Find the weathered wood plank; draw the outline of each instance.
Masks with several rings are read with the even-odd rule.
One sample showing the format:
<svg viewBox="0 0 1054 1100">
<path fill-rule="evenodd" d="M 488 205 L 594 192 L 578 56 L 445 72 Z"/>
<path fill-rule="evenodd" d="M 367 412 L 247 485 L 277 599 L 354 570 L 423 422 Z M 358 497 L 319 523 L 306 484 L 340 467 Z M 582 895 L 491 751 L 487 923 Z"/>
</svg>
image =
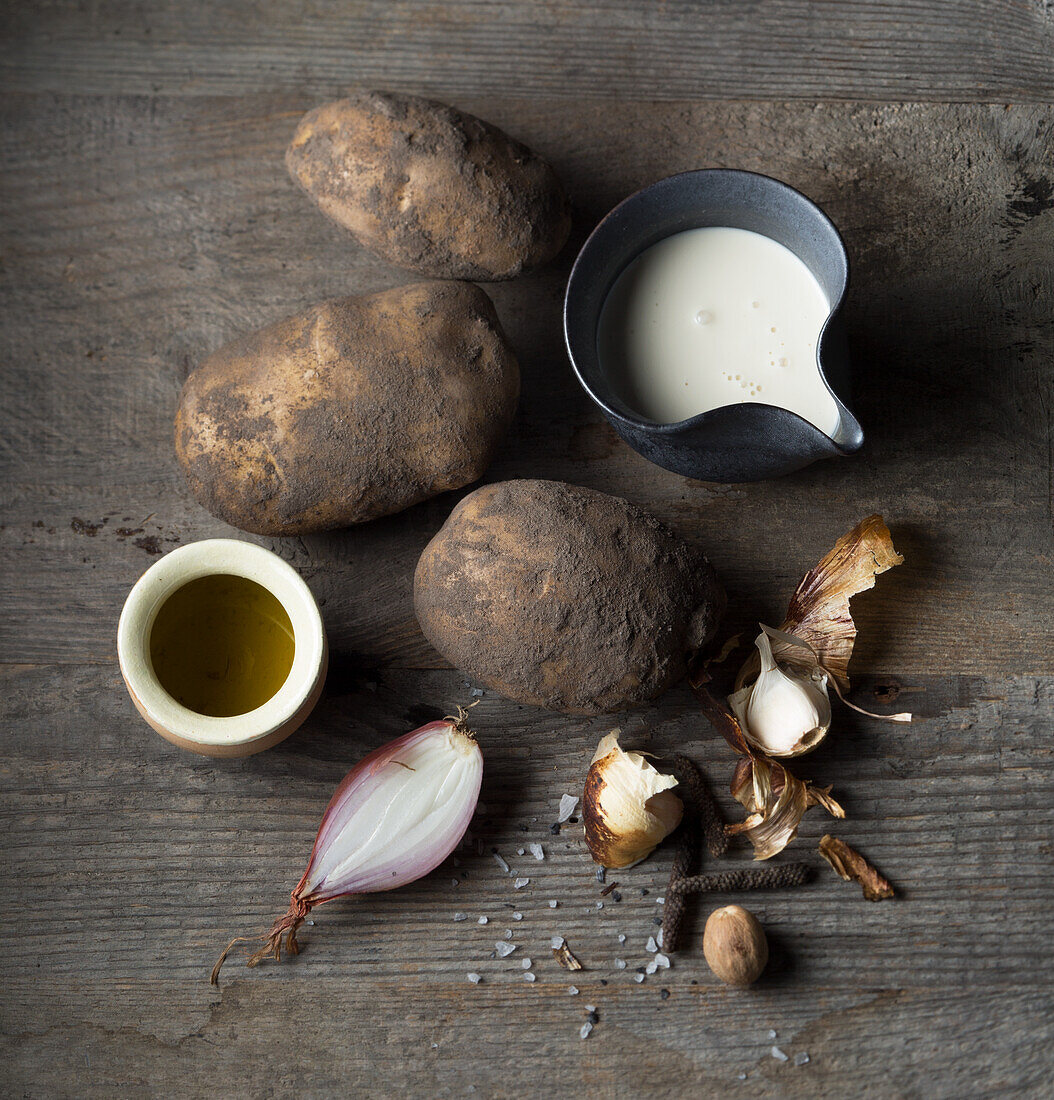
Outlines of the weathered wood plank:
<svg viewBox="0 0 1054 1100">
<path fill-rule="evenodd" d="M 838 711 L 836 732 L 799 770 L 834 785 L 850 816 L 836 831 L 868 853 L 898 887 L 899 901 L 870 905 L 823 866 L 812 847 L 831 822 L 811 811 L 795 851 L 817 863 L 815 882 L 791 894 L 755 894 L 748 901 L 771 933 L 775 963 L 749 995 L 719 988 L 700 957 L 701 920 L 712 906 L 700 905 L 691 944 L 665 973 L 634 983 L 669 870 L 669 851 L 617 874 L 622 900 L 596 908 L 599 891 L 578 825 L 550 834 L 560 794 L 579 790 L 590 751 L 609 722 L 561 719 L 487 695 L 473 714 L 487 763 L 481 811 L 466 850 L 426 880 L 397 892 L 317 909 L 297 960 L 248 972 L 233 960 L 215 992 L 205 975 L 229 935 L 265 927 L 284 905 L 307 855 L 321 809 L 340 775 L 366 750 L 465 697 L 458 674 L 448 671 L 339 672 L 306 727 L 276 750 L 247 760 L 219 763 L 180 753 L 138 722 L 112 668 L 7 666 L 2 682 L 4 861 L 0 892 L 4 937 L 3 1047 L 7 1091 L 31 1096 L 208 1095 L 220 1078 L 235 1095 L 327 1095 L 339 1082 L 370 1095 L 462 1095 L 470 1084 L 484 1097 L 595 1091 L 611 1096 L 711 1094 L 836 1097 L 856 1094 L 862 1076 L 875 1096 L 1041 1095 L 1050 1065 L 1053 945 L 1045 932 L 1054 890 L 1049 874 L 1054 785 L 1047 742 L 1054 681 L 1030 677 L 952 682 L 923 678 L 905 685 L 930 719 L 906 730 Z M 732 754 L 700 719 L 688 692 L 677 688 L 647 715 L 626 723 L 627 736 L 657 752 L 684 748 L 711 771 L 730 819 L 738 816 L 724 789 Z M 557 967 L 547 946 L 553 933 L 565 936 L 588 969 L 572 976 Z M 769 1055 L 771 1027 L 782 1050 L 811 1055 L 807 1067 L 779 1066 Z M 493 846 L 531 883 L 518 891 L 489 854 Z M 488 957 L 507 927 L 520 949 L 507 961 Z M 601 1020 L 587 1045 L 577 1038 L 589 1002 Z M 546 848 L 543 863 L 515 853 L 536 839 Z M 522 981 L 523 955 L 531 956 L 537 982 Z M 469 969 L 484 974 L 480 987 L 466 982 Z"/>
<path fill-rule="evenodd" d="M 865 625 L 859 668 L 922 674 L 1051 672 L 1050 383 L 1054 349 L 1054 208 L 1051 108 L 715 104 L 586 105 L 464 101 L 551 155 L 572 189 L 578 212 L 576 237 L 559 264 L 534 277 L 490 288 L 524 366 L 524 393 L 517 425 L 487 477 L 560 477 L 638 500 L 707 549 L 732 595 L 730 630 L 778 616 L 794 583 L 841 532 L 870 510 L 884 511 L 908 560 L 858 602 Z M 6 172 L 0 184 L 4 266 L 0 274 L 4 487 L 2 651 L 7 660 L 113 661 L 115 620 L 128 588 L 159 548 L 232 531 L 193 504 L 175 467 L 169 431 L 184 372 L 223 341 L 325 296 L 393 285 L 408 278 L 364 254 L 299 195 L 281 166 L 284 145 L 307 99 L 301 96 L 230 100 L 15 96 L 2 105 Z M 560 340 L 559 298 L 574 248 L 598 217 L 635 187 L 673 171 L 706 164 L 742 166 L 779 175 L 817 198 L 845 231 L 854 266 L 849 318 L 857 362 L 857 409 L 870 439 L 863 454 L 763 485 L 715 486 L 687 481 L 653 467 L 620 444 L 574 384 Z M 270 543 L 305 573 L 322 599 L 334 643 L 374 664 L 437 665 L 413 622 L 409 582 L 417 554 L 453 505 L 453 494 L 365 527 L 327 536 Z"/>
<path fill-rule="evenodd" d="M 145 5 L 113 0 L 86 5 L 66 0 L 14 0 L 5 6 L 0 81 L 11 90 L 203 94 L 236 94 L 290 90 L 332 99 L 352 85 L 377 85 L 446 96 L 496 97 L 513 90 L 527 97 L 651 99 L 722 98 L 978 101 L 990 100 L 1043 101 L 1054 94 L 1054 15 L 1045 0 L 1016 0 L 995 4 L 979 0 L 891 0 L 810 2 L 803 0 L 638 3 L 633 0 L 565 0 L 546 4 L 464 0 L 435 4 L 423 0 L 289 3 L 282 0 L 239 0 L 211 6 L 160 0 Z"/>
</svg>

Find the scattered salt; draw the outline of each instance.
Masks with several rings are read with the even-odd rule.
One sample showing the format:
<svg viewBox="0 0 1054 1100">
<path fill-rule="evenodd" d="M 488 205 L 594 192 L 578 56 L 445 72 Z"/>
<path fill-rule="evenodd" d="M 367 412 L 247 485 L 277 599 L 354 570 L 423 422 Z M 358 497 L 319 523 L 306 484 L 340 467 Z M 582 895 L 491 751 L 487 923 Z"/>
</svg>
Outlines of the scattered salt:
<svg viewBox="0 0 1054 1100">
<path fill-rule="evenodd" d="M 521 889 L 530 883 L 530 878 L 517 878 L 514 883 L 514 888 Z"/>
<path fill-rule="evenodd" d="M 572 985 L 568 988 L 569 995 L 574 996 L 579 994 L 578 988 Z"/>
<path fill-rule="evenodd" d="M 665 903 L 666 898 L 661 896 L 655 898 L 655 903 L 660 905 Z"/>
<path fill-rule="evenodd" d="M 594 1013 L 596 1010 L 596 1006 L 591 1004 L 584 1005 L 586 1013 Z"/>
<path fill-rule="evenodd" d="M 780 1062 L 787 1062 L 789 1059 L 787 1054 L 783 1052 L 778 1046 L 772 1046 L 770 1053 L 773 1058 Z"/>
<path fill-rule="evenodd" d="M 467 976 L 469 981 L 474 984 L 478 984 L 481 980 L 481 975 L 474 972 L 470 972 Z"/>
<path fill-rule="evenodd" d="M 517 848 L 517 856 L 521 856 L 525 855 L 525 849 L 521 848 Z"/>
<path fill-rule="evenodd" d="M 563 946 L 565 942 L 564 938 L 561 936 L 553 936 L 551 939 L 551 947 L 555 950 L 557 950 Z"/>
<path fill-rule="evenodd" d="M 532 964 L 532 960 L 528 957 L 525 957 L 522 961 L 522 968 L 526 970 L 531 968 Z"/>
<path fill-rule="evenodd" d="M 596 909 L 602 909 L 604 908 L 604 904 L 603 902 L 598 900 L 596 903 Z"/>
<path fill-rule="evenodd" d="M 626 941 L 626 936 L 620 932 L 617 937 L 620 944 L 624 944 Z"/>
<path fill-rule="evenodd" d="M 513 934 L 511 929 L 506 929 L 503 935 L 505 940 L 511 940 Z"/>
<path fill-rule="evenodd" d="M 642 973 L 634 973 L 634 980 L 638 983 L 642 983 L 645 979 L 645 975 Z"/>
<path fill-rule="evenodd" d="M 738 1080 L 745 1080 L 747 1079 L 747 1075 L 745 1072 L 741 1072 L 738 1076 Z"/>
<path fill-rule="evenodd" d="M 646 974 L 649 975 L 655 974 L 658 968 L 658 964 L 653 960 L 647 964 L 646 969 Z"/>
<path fill-rule="evenodd" d="M 655 955 L 654 960 L 657 966 L 665 969 L 669 969 L 671 965 L 670 960 L 665 954 L 659 953 Z"/>
<path fill-rule="evenodd" d="M 485 694 L 484 690 L 479 688 L 473 688 L 470 693 L 471 698 L 482 698 Z"/>
<path fill-rule="evenodd" d="M 526 972 L 524 975 L 524 979 L 528 982 L 534 982 L 536 979 L 536 975 L 532 972 Z"/>
<path fill-rule="evenodd" d="M 536 860 L 540 861 L 544 860 L 545 856 L 543 846 L 539 843 L 533 842 L 528 845 L 529 850 Z"/>
<path fill-rule="evenodd" d="M 657 945 L 661 948 L 663 945 L 663 932 L 661 928 L 657 934 L 656 939 Z"/>
<path fill-rule="evenodd" d="M 500 854 L 494 851 L 493 855 L 495 860 L 506 874 L 510 873 L 510 867 Z"/>
<path fill-rule="evenodd" d="M 559 824 L 565 822 L 572 816 L 579 801 L 578 797 L 566 794 L 561 796 L 559 807 L 558 820 Z"/>
<path fill-rule="evenodd" d="M 810 1062 L 810 1056 L 804 1052 L 798 1052 L 793 1059 L 793 1064 L 796 1066 L 804 1066 Z"/>
<path fill-rule="evenodd" d="M 467 920 L 467 914 L 462 912 L 456 912 L 453 918 L 455 922 L 458 922 Z"/>
<path fill-rule="evenodd" d="M 509 943 L 508 941 L 497 941 L 495 947 L 498 957 L 507 957 L 517 950 L 517 945 Z"/>
<path fill-rule="evenodd" d="M 459 879 L 455 878 L 452 878 L 451 882 L 454 887 L 458 886 L 459 884 Z"/>
<path fill-rule="evenodd" d="M 595 873 L 596 881 L 601 884 L 605 883 L 606 873 L 606 867 L 601 866 L 596 869 Z"/>
<path fill-rule="evenodd" d="M 624 959 L 619 958 L 615 958 L 615 967 L 621 970 L 625 970 L 627 965 Z"/>
<path fill-rule="evenodd" d="M 551 909 L 556 909 L 559 903 L 555 900 L 551 900 L 547 903 Z"/>
<path fill-rule="evenodd" d="M 769 1039 L 776 1039 L 778 1036 L 778 1032 L 774 1029 L 770 1029 L 768 1035 Z"/>
<path fill-rule="evenodd" d="M 480 925 L 486 925 L 488 922 L 488 917 L 484 916 L 480 916 L 477 923 Z"/>
<path fill-rule="evenodd" d="M 580 1030 L 580 1037 L 584 1040 L 588 1038 L 594 1026 L 588 1019 L 582 1026 Z"/>
<path fill-rule="evenodd" d="M 646 945 L 646 949 L 648 952 L 653 954 L 658 951 L 658 946 L 653 936 L 649 936 Z"/>
<path fill-rule="evenodd" d="M 521 921 L 523 918 L 523 914 L 520 912 L 512 912 L 512 919 L 515 921 Z"/>
<path fill-rule="evenodd" d="M 312 920 L 305 920 L 305 924 L 309 926 L 314 926 L 315 922 Z"/>
</svg>

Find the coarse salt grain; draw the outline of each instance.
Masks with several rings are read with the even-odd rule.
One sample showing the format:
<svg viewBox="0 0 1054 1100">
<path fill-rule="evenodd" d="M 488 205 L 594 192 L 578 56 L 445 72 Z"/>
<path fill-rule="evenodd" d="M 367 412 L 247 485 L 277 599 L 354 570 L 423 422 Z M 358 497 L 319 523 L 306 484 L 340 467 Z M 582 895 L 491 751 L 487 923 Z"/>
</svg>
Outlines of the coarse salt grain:
<svg viewBox="0 0 1054 1100">
<path fill-rule="evenodd" d="M 517 848 L 517 855 L 522 857 L 525 853 L 525 849 L 521 848 Z"/>
<path fill-rule="evenodd" d="M 563 946 L 565 942 L 564 938 L 561 936 L 553 936 L 551 939 L 551 947 L 555 950 L 557 950 Z"/>
<path fill-rule="evenodd" d="M 586 1013 L 592 1013 L 596 1011 L 596 1005 L 588 1004 L 584 1006 Z"/>
<path fill-rule="evenodd" d="M 555 900 L 551 900 L 547 903 L 551 909 L 556 909 L 559 903 Z"/>
<path fill-rule="evenodd" d="M 793 1059 L 793 1064 L 796 1066 L 804 1066 L 810 1062 L 810 1056 L 804 1052 L 798 1052 Z"/>
<path fill-rule="evenodd" d="M 625 970 L 627 965 L 624 959 L 619 958 L 615 958 L 615 967 L 621 970 Z"/>
<path fill-rule="evenodd" d="M 543 861 L 545 857 L 543 846 L 539 843 L 534 842 L 528 845 L 529 850 L 536 860 Z"/>
<path fill-rule="evenodd" d="M 559 807 L 558 820 L 559 824 L 565 822 L 572 816 L 579 801 L 578 797 L 567 794 L 561 796 Z"/>
<path fill-rule="evenodd" d="M 534 982 L 536 979 L 536 975 L 532 972 L 526 972 L 524 975 L 524 979 L 528 982 Z"/>
<path fill-rule="evenodd" d="M 788 1055 L 776 1046 L 772 1046 L 770 1052 L 772 1057 L 783 1064 L 789 1060 Z"/>
<path fill-rule="evenodd" d="M 532 960 L 528 957 L 525 957 L 522 961 L 522 968 L 526 970 L 531 968 L 532 964 Z"/>
<path fill-rule="evenodd" d="M 771 1039 L 776 1039 L 778 1036 L 778 1032 L 774 1029 L 770 1029 L 767 1036 Z"/>
<path fill-rule="evenodd" d="M 459 885 L 459 879 L 455 878 L 452 878 L 451 881 L 452 885 L 455 887 Z"/>
<path fill-rule="evenodd" d="M 517 950 L 517 945 L 512 944 L 507 941 L 503 940 L 496 942 L 495 948 L 498 956 L 503 958 L 508 956 Z"/>
<path fill-rule="evenodd" d="M 473 688 L 470 693 L 471 698 L 480 698 L 484 697 L 485 693 L 483 689 L 477 688 Z"/>
<path fill-rule="evenodd" d="M 456 912 L 453 917 L 454 921 L 458 922 L 467 920 L 467 914 L 462 912 Z"/>
<path fill-rule="evenodd" d="M 648 952 L 653 954 L 658 951 L 658 946 L 653 936 L 649 936 L 646 945 L 646 949 Z"/>
<path fill-rule="evenodd" d="M 509 940 L 512 938 L 513 934 L 511 929 L 506 929 L 503 934 L 505 940 Z"/>
<path fill-rule="evenodd" d="M 521 889 L 530 883 L 530 878 L 517 878 L 514 883 L 514 888 Z"/>
<path fill-rule="evenodd" d="M 510 873 L 510 866 L 499 853 L 495 852 L 493 854 L 494 859 L 506 874 Z"/>
<path fill-rule="evenodd" d="M 580 1030 L 580 1037 L 584 1040 L 588 1038 L 594 1026 L 590 1021 L 586 1021 L 582 1026 Z"/>
<path fill-rule="evenodd" d="M 515 921 L 521 921 L 523 918 L 523 914 L 520 912 L 512 912 L 512 919 Z"/>
<path fill-rule="evenodd" d="M 480 925 L 486 925 L 488 922 L 488 917 L 484 916 L 480 916 L 477 923 Z"/>
<path fill-rule="evenodd" d="M 655 902 L 657 904 L 665 904 L 665 897 L 656 897 Z"/>
<path fill-rule="evenodd" d="M 647 964 L 646 969 L 646 974 L 649 975 L 655 974 L 658 968 L 657 963 L 653 960 Z"/>
<path fill-rule="evenodd" d="M 467 975 L 468 980 L 474 984 L 479 984 L 481 980 L 481 975 L 477 973 L 473 972 L 469 972 Z"/>
<path fill-rule="evenodd" d="M 665 969 L 669 969 L 671 965 L 670 960 L 665 954 L 659 953 L 655 955 L 654 960 L 657 966 Z"/>
<path fill-rule="evenodd" d="M 626 941 L 626 937 L 625 934 L 619 933 L 617 937 L 619 943 L 623 945 Z"/>
<path fill-rule="evenodd" d="M 572 985 L 568 988 L 569 995 L 574 996 L 579 994 L 578 988 Z"/>
<path fill-rule="evenodd" d="M 598 900 L 596 903 L 596 908 L 598 909 L 602 909 L 604 908 L 604 904 L 603 902 Z"/>
<path fill-rule="evenodd" d="M 642 973 L 634 973 L 634 980 L 638 983 L 642 983 L 645 979 L 645 975 Z"/>
</svg>

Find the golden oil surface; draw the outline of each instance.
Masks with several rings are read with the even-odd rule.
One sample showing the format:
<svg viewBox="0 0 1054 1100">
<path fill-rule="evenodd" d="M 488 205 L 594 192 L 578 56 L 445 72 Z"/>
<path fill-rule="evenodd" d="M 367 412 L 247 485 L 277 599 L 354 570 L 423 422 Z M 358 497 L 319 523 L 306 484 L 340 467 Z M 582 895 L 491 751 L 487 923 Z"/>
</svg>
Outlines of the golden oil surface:
<svg viewBox="0 0 1054 1100">
<path fill-rule="evenodd" d="M 182 705 L 200 714 L 222 718 L 247 713 L 266 703 L 283 686 L 292 665 L 295 646 L 292 624 L 281 602 L 268 589 L 245 577 L 222 574 L 193 579 L 173 593 L 159 610 L 150 635 L 150 653 L 154 671 L 165 690 Z"/>
</svg>

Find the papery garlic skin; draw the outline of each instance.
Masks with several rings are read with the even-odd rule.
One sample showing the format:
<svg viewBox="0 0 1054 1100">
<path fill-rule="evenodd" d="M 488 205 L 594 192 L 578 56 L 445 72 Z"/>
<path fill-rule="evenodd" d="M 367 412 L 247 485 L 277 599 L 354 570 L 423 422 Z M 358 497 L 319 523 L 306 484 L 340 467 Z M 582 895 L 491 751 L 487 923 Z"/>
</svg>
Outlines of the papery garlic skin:
<svg viewBox="0 0 1054 1100">
<path fill-rule="evenodd" d="M 594 861 L 607 868 L 620 869 L 628 868 L 646 858 L 662 840 L 678 826 L 683 814 L 683 803 L 671 789 L 678 784 L 674 776 L 661 773 L 639 752 L 624 752 L 618 744 L 620 730 L 615 729 L 601 739 L 587 775 L 583 799 L 583 814 L 586 841 Z"/>
<path fill-rule="evenodd" d="M 755 643 L 760 655 L 761 671 L 754 682 L 729 696 L 728 701 L 745 737 L 753 746 L 773 757 L 793 757 L 814 750 L 825 737 L 831 725 L 831 705 L 827 689 L 828 677 L 813 661 L 794 662 L 799 666 L 786 671 L 777 663 L 771 643 L 774 637 L 784 650 L 789 646 L 808 647 L 791 636 L 763 625 Z M 806 670 L 810 663 L 815 664 L 811 671 Z"/>
</svg>

